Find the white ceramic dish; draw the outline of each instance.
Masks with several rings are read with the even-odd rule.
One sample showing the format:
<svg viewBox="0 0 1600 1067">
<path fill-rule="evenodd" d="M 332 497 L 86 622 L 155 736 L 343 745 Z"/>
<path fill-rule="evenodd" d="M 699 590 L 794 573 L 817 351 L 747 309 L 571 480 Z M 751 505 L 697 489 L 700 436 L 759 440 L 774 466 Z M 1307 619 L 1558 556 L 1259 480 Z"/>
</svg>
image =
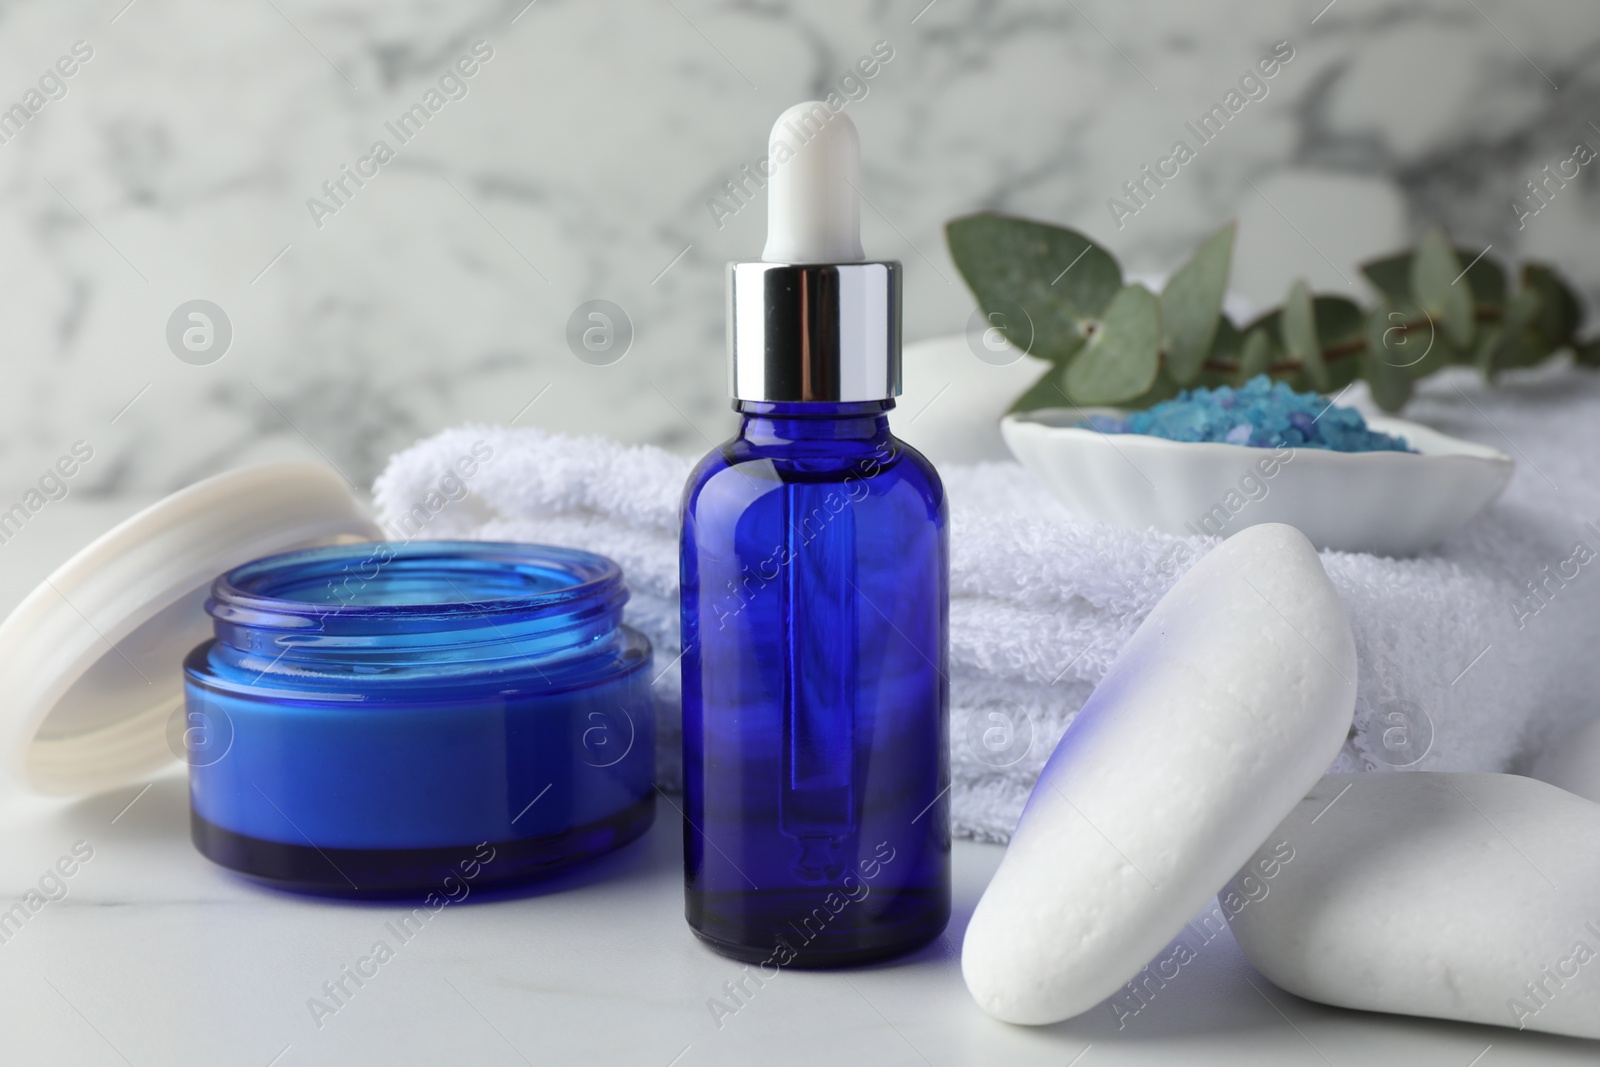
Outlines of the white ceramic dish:
<svg viewBox="0 0 1600 1067">
<path fill-rule="evenodd" d="M 1127 527 L 1151 527 L 1176 535 L 1227 535 L 1252 525 L 1277 521 L 1298 527 L 1317 547 L 1397 556 L 1412 555 L 1436 544 L 1493 501 L 1509 481 L 1514 465 L 1511 457 L 1495 449 L 1445 435 L 1419 424 L 1385 416 L 1367 419 L 1373 429 L 1403 437 L 1417 453 L 1341 453 L 1318 449 L 1267 449 L 1227 444 L 1178 442 L 1140 434 L 1105 434 L 1082 425 L 1091 414 L 1121 417 L 1126 413 L 1108 408 L 1054 408 L 1004 416 L 1000 430 L 1013 455 L 1068 509 L 1086 518 Z"/>
</svg>

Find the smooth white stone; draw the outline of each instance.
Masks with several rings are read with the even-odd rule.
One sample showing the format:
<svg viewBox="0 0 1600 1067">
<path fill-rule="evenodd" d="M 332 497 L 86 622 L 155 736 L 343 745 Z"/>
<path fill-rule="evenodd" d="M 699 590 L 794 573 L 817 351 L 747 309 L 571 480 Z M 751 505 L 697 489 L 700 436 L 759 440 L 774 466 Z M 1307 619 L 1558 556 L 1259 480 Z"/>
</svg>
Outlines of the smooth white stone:
<svg viewBox="0 0 1600 1067">
<path fill-rule="evenodd" d="M 1173 938 L 1230 878 L 1335 759 L 1352 721 L 1356 678 L 1355 648 L 1347 618 L 1311 544 L 1291 526 L 1268 524 L 1244 529 L 1194 565 L 1150 613 L 1074 720 L 1040 776 L 999 869 L 975 911 L 963 945 L 962 968 L 969 990 L 986 1012 L 1009 1022 L 1043 1024 L 1080 1014 L 1117 990 Z"/>
<path fill-rule="evenodd" d="M 1600 803 L 1600 718 L 1596 718 L 1570 731 L 1546 749 L 1535 762 L 1529 772 L 1529 776 L 1556 786 L 1591 801 Z"/>
<path fill-rule="evenodd" d="M 1405 772 L 1326 776 L 1223 892 L 1235 894 L 1231 928 L 1250 962 L 1278 986 L 1307 999 L 1349 1008 L 1443 1018 L 1600 1039 L 1600 806 L 1545 783 L 1521 776 L 1480 773 Z M 1285 841 L 1294 855 L 1266 882 L 1255 868 L 1271 849 Z"/>
</svg>

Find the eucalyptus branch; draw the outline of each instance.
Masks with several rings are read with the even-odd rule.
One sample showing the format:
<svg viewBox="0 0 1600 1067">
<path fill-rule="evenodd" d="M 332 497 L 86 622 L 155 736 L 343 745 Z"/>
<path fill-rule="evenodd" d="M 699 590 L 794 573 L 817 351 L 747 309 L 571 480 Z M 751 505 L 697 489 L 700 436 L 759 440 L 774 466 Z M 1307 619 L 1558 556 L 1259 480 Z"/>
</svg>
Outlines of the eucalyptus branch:
<svg viewBox="0 0 1600 1067">
<path fill-rule="evenodd" d="M 1222 314 L 1236 228 L 1231 223 L 1207 240 L 1168 280 L 1159 297 L 1138 284 L 1124 284 L 1121 268 L 1110 254 L 1074 230 L 991 213 L 951 220 L 946 231 L 954 261 L 977 298 L 988 324 L 1018 348 L 1053 364 L 1014 404 L 1013 411 L 1059 405 L 1063 393 L 1075 403 L 1142 409 L 1194 386 L 1239 385 L 1261 373 L 1299 389 L 1333 392 L 1358 379 L 1367 380 L 1375 401 L 1388 411 L 1403 407 L 1416 380 L 1449 365 L 1474 365 L 1491 381 L 1503 370 L 1537 364 L 1566 349 L 1583 365 L 1600 366 L 1600 338 L 1577 340 L 1583 310 L 1574 292 L 1548 265 L 1525 263 L 1512 293 L 1505 268 L 1489 257 L 1453 247 L 1441 228 L 1428 231 L 1414 250 L 1368 262 L 1361 268 L 1380 298 L 1365 308 L 1342 296 L 1313 295 L 1303 280 L 1292 284 L 1284 304 L 1239 327 Z"/>
</svg>

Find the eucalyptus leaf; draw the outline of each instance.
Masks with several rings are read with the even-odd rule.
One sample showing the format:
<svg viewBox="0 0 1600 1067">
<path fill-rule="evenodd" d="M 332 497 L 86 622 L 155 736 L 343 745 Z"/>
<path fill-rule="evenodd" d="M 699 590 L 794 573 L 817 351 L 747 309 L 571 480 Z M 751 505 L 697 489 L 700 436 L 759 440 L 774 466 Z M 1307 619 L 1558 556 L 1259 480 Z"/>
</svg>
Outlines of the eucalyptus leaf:
<svg viewBox="0 0 1600 1067">
<path fill-rule="evenodd" d="M 1244 334 L 1224 315 L 1219 321 L 1218 326 L 1205 362 L 1208 366 L 1213 365 L 1220 368 L 1229 368 L 1236 366 L 1242 346 Z"/>
<path fill-rule="evenodd" d="M 1362 265 L 1361 271 L 1379 293 L 1392 300 L 1405 301 L 1412 299 L 1411 281 L 1413 253 L 1407 252 L 1374 260 Z"/>
<path fill-rule="evenodd" d="M 1064 368 L 1059 364 L 1052 364 L 1037 381 L 1014 402 L 1009 410 L 1013 412 L 1027 412 L 1041 409 L 1066 407 L 1070 406 L 1062 379 Z"/>
<path fill-rule="evenodd" d="M 1316 296 L 1313 301 L 1320 356 L 1324 369 L 1325 384 L 1318 387 L 1327 393 L 1343 388 L 1359 375 L 1358 353 L 1365 347 L 1366 314 L 1361 307 L 1348 298 L 1336 296 Z"/>
<path fill-rule="evenodd" d="M 1068 395 L 1076 402 L 1084 404 L 1117 404 L 1140 396 L 1152 387 L 1160 366 L 1161 322 L 1159 304 L 1155 296 L 1142 286 L 1129 284 L 1118 291 L 1097 323 L 1091 323 L 1089 339 L 1067 367 L 1065 378 Z"/>
<path fill-rule="evenodd" d="M 1210 350 L 1217 329 L 1229 274 L 1236 226 L 1231 222 L 1206 241 L 1168 280 L 1160 296 L 1160 308 L 1163 328 L 1166 371 L 1177 384 L 1188 384 L 1198 375 Z"/>
<path fill-rule="evenodd" d="M 1429 359 L 1441 341 L 1441 333 L 1434 318 L 1412 300 L 1383 300 L 1365 317 L 1363 329 L 1366 351 L 1373 359 L 1406 376 L 1413 376 L 1411 369 Z"/>
<path fill-rule="evenodd" d="M 1454 250 L 1459 262 L 1467 264 L 1465 280 L 1471 290 L 1474 303 L 1479 306 L 1497 306 L 1505 302 L 1507 295 L 1507 282 L 1504 270 L 1495 260 L 1476 251 L 1458 248 Z M 1361 271 L 1380 293 L 1397 302 L 1406 302 L 1414 299 L 1412 283 L 1413 252 L 1405 252 L 1370 261 L 1362 266 Z"/>
<path fill-rule="evenodd" d="M 1359 357 L 1361 375 L 1368 383 L 1373 400 L 1385 411 L 1399 411 L 1410 396 L 1414 380 L 1402 368 L 1382 357 L 1392 354 L 1395 332 L 1402 327 L 1389 317 L 1395 312 L 1391 304 L 1383 302 L 1368 315 L 1367 345 Z M 1410 343 L 1411 338 L 1407 337 L 1398 343 Z"/>
<path fill-rule="evenodd" d="M 1233 384 L 1243 343 L 1243 335 L 1224 314 L 1219 323 L 1210 352 L 1206 356 L 1201 372 L 1191 385 L 1197 387 L 1214 388 L 1221 385 Z"/>
<path fill-rule="evenodd" d="M 1551 348 L 1537 324 L 1545 300 L 1538 288 L 1523 288 L 1507 303 L 1493 348 L 1479 354 L 1478 364 L 1486 379 L 1492 381 L 1505 369 L 1533 365 L 1549 355 Z"/>
<path fill-rule="evenodd" d="M 1505 335 L 1504 325 L 1492 325 L 1479 329 L 1472 356 L 1473 363 L 1483 375 L 1486 381 L 1493 382 L 1501 368 L 1497 366 L 1497 357 L 1502 345 L 1502 340 Z"/>
<path fill-rule="evenodd" d="M 952 220 L 945 228 L 952 257 L 986 314 L 1022 307 L 1031 321 L 1033 340 L 1030 354 L 1059 362 L 1068 359 L 1084 345 L 1084 323 L 1101 315 L 1121 287 L 1121 270 L 1114 258 L 1083 235 L 1068 229 L 998 214 L 978 214 Z"/>
<path fill-rule="evenodd" d="M 1326 390 L 1328 386 L 1328 375 L 1322 359 L 1322 346 L 1319 337 L 1312 297 L 1304 281 L 1295 281 L 1280 315 L 1280 328 L 1284 346 L 1290 358 L 1298 362 L 1308 382 L 1317 390 Z"/>
<path fill-rule="evenodd" d="M 1245 334 L 1261 329 L 1273 344 L 1269 351 L 1267 372 L 1276 379 L 1286 381 L 1297 391 L 1328 392 L 1348 383 L 1356 374 L 1354 368 L 1356 352 L 1365 347 L 1365 315 L 1354 303 L 1339 297 L 1310 296 L 1307 289 L 1303 301 L 1297 291 L 1304 288 L 1297 283 L 1283 307 L 1262 315 L 1245 327 Z M 1314 332 L 1312 341 L 1307 338 L 1308 325 Z M 1291 345 L 1290 334 L 1297 335 Z"/>
<path fill-rule="evenodd" d="M 1340 350 L 1360 341 L 1364 334 L 1366 316 L 1362 308 L 1353 301 L 1343 297 L 1318 295 L 1313 301 L 1318 340 L 1326 356 L 1331 351 L 1334 356 L 1338 356 Z"/>
<path fill-rule="evenodd" d="M 1473 348 L 1458 346 L 1443 329 L 1434 329 L 1432 343 L 1424 349 L 1422 356 L 1418 361 L 1402 368 L 1407 376 L 1415 380 L 1426 377 L 1452 364 L 1471 363 Z"/>
<path fill-rule="evenodd" d="M 1547 266 L 1535 263 L 1525 265 L 1522 278 L 1524 289 L 1537 292 L 1541 306 L 1532 324 L 1543 336 L 1549 347 L 1553 349 L 1570 344 L 1574 333 L 1582 323 L 1582 307 L 1573 291 Z"/>
<path fill-rule="evenodd" d="M 1267 373 L 1272 363 L 1277 347 L 1264 327 L 1257 326 L 1249 331 L 1244 338 L 1237 371 L 1234 376 L 1236 385 L 1241 386 L 1259 374 Z"/>
<path fill-rule="evenodd" d="M 1385 331 L 1386 347 L 1373 355 L 1413 380 L 1425 377 L 1453 363 L 1470 362 L 1472 349 L 1457 343 L 1443 326 L 1440 315 L 1430 313 L 1414 301 L 1387 302 L 1386 317 L 1389 324 Z"/>
<path fill-rule="evenodd" d="M 1470 285 L 1463 284 L 1465 272 L 1442 228 L 1432 227 L 1425 233 L 1416 251 L 1411 267 L 1410 289 L 1413 297 L 1432 319 L 1458 347 L 1471 346 L 1475 324 L 1475 309 Z"/>
<path fill-rule="evenodd" d="M 1473 251 L 1457 248 L 1455 253 L 1462 263 L 1467 263 L 1465 279 L 1471 290 L 1475 305 L 1480 308 L 1503 306 L 1507 300 L 1508 288 L 1506 274 L 1497 262 L 1485 254 L 1486 250 Z"/>
<path fill-rule="evenodd" d="M 1347 357 L 1327 362 L 1328 384 L 1324 392 L 1330 396 L 1336 394 L 1361 376 L 1361 355 L 1366 351 L 1364 342 L 1360 349 L 1351 353 Z"/>
</svg>

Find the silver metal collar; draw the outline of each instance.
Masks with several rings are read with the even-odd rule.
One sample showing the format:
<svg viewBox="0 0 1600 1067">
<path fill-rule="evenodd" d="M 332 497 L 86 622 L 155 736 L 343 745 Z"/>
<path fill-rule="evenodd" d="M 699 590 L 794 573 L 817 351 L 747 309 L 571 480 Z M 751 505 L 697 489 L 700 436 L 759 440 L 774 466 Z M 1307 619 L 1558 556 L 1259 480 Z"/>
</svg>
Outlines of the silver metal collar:
<svg viewBox="0 0 1600 1067">
<path fill-rule="evenodd" d="M 730 263 L 727 268 L 728 338 L 731 394 L 735 400 L 782 402 L 851 402 L 889 399 L 901 393 L 901 267 L 897 261 L 805 265 L 752 262 Z"/>
</svg>

